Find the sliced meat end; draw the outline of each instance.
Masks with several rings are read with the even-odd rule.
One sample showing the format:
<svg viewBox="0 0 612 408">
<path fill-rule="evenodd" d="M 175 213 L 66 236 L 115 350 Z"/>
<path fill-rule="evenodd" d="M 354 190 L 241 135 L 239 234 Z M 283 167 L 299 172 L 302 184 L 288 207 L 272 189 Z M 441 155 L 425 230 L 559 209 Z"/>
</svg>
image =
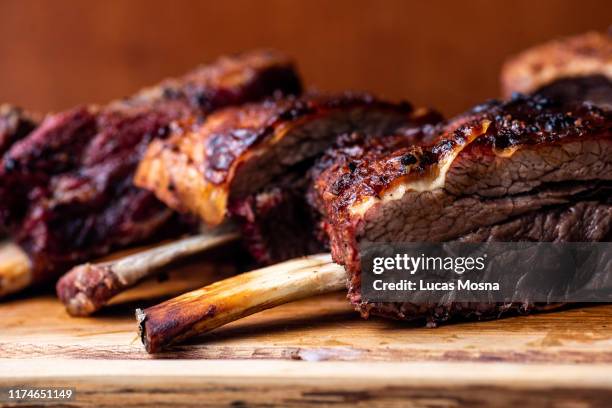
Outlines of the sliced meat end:
<svg viewBox="0 0 612 408">
<path fill-rule="evenodd" d="M 279 185 L 263 189 L 257 193 L 235 202 L 230 207 L 230 213 L 233 218 L 238 220 L 241 226 L 243 242 L 257 263 L 263 265 L 270 265 L 301 256 L 324 252 L 328 250 L 322 231 L 318 228 L 319 220 L 316 214 L 305 199 L 305 188 L 301 186 L 287 186 Z"/>
<path fill-rule="evenodd" d="M 610 208 L 609 193 L 612 181 L 612 115 L 609 111 L 578 103 L 571 110 L 539 97 L 521 97 L 504 103 L 487 103 L 460 117 L 460 126 L 452 121 L 430 146 L 401 147 L 397 150 L 366 149 L 348 166 L 346 160 L 338 160 L 321 173 L 315 181 L 316 200 L 324 217 L 334 259 L 345 266 L 350 275 L 350 298 L 364 314 L 372 313 L 404 319 L 419 318 L 435 314 L 435 306 L 409 305 L 390 306 L 361 304 L 359 245 L 369 242 L 436 242 L 462 239 L 473 240 L 565 240 L 604 241 L 610 239 Z M 450 316 L 457 306 L 462 313 L 499 312 L 499 304 L 464 306 L 454 305 L 441 314 Z M 556 220 L 557 230 L 524 228 L 527 220 L 548 226 Z M 576 228 L 569 231 L 570 219 Z"/>
<path fill-rule="evenodd" d="M 572 203 L 567 205 L 553 206 L 519 216 L 510 220 L 478 229 L 458 238 L 460 242 L 479 242 L 496 241 L 509 242 L 522 241 L 577 242 L 612 241 L 612 204 L 607 200 L 590 200 Z M 482 320 L 499 318 L 506 315 L 523 314 L 560 308 L 564 304 L 556 303 L 513 302 L 505 303 L 483 302 L 458 302 L 447 304 L 418 304 L 407 302 L 367 303 L 362 301 L 360 290 L 360 275 L 356 274 L 351 277 L 348 297 L 360 313 L 365 317 L 373 315 L 395 319 L 413 321 L 423 321 L 431 328 L 452 319 L 471 319 Z"/>
</svg>

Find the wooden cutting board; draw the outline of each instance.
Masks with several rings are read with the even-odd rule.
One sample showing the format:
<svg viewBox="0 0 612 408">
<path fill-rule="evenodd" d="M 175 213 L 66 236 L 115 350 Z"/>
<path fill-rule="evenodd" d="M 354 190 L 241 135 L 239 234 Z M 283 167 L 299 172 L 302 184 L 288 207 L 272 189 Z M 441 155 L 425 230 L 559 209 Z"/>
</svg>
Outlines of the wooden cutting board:
<svg viewBox="0 0 612 408">
<path fill-rule="evenodd" d="M 69 403 L 81 406 L 176 406 L 177 402 L 198 406 L 305 406 L 309 404 L 337 406 L 488 406 L 492 404 L 503 406 L 541 406 L 551 401 L 560 406 L 607 406 L 612 399 L 612 305 L 598 305 L 524 317 L 512 317 L 497 321 L 461 323 L 431 329 L 378 319 L 362 320 L 353 312 L 341 293 L 301 301 L 257 314 L 157 356 L 146 355 L 137 337 L 133 309 L 142 302 L 115 305 L 91 318 L 70 318 L 52 293 L 25 295 L 0 303 L 0 388 L 17 385 L 76 386 L 77 400 Z M 132 299 L 151 296 L 150 286 L 131 291 Z"/>
</svg>

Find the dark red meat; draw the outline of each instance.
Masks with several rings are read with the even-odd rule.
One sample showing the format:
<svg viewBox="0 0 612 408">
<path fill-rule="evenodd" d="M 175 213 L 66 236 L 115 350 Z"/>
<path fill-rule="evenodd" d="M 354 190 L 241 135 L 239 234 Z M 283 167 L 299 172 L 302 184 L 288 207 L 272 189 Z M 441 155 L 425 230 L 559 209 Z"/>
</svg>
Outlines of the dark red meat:
<svg viewBox="0 0 612 408">
<path fill-rule="evenodd" d="M 171 122 L 188 117 L 195 122 L 216 109 L 266 97 L 278 92 L 292 94 L 301 92 L 300 82 L 290 60 L 271 52 L 254 52 L 239 56 L 221 59 L 208 66 L 204 66 L 181 78 L 169 80 L 126 99 L 114 102 L 105 107 L 82 107 L 50 116 L 33 132 L 10 148 L 0 163 L 0 222 L 8 226 L 13 237 L 31 257 L 36 281 L 51 279 L 71 265 L 103 255 L 117 248 L 183 231 L 191 225 L 158 201 L 152 194 L 133 185 L 132 180 L 135 169 L 149 141 L 168 136 Z"/>
</svg>

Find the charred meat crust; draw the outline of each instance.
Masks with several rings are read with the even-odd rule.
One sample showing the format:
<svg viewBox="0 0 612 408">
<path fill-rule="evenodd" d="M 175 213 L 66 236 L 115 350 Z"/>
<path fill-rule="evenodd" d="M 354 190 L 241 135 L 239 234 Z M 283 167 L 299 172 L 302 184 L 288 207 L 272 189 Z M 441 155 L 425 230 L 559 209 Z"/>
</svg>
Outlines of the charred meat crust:
<svg viewBox="0 0 612 408">
<path fill-rule="evenodd" d="M 306 199 L 307 184 L 309 180 L 304 172 L 293 171 L 281 179 L 257 192 L 242 199 L 237 199 L 230 205 L 228 210 L 231 218 L 237 220 L 241 228 L 242 241 L 256 262 L 261 265 L 269 265 L 297 257 L 327 251 L 326 242 L 322 236 L 322 231 L 317 227 L 320 221 L 318 215 L 308 203 Z"/>
<path fill-rule="evenodd" d="M 301 80 L 291 59 L 284 55 L 273 50 L 256 50 L 241 54 L 221 57 L 212 63 L 201 66 L 181 77 L 167 79 L 152 87 L 144 89 L 132 96 L 112 102 L 107 108 L 122 111 L 141 108 L 147 109 L 160 108 L 176 117 L 200 117 L 223 106 L 230 106 L 258 100 L 271 95 L 276 91 L 282 94 L 297 95 L 302 92 Z"/>
<path fill-rule="evenodd" d="M 339 96 L 310 96 L 299 98 L 274 98 L 261 103 L 226 109 L 210 116 L 203 124 L 185 123 L 167 141 L 157 141 L 151 144 L 137 172 L 135 181 L 138 186 L 154 191 L 159 198 L 171 207 L 180 211 L 197 214 L 208 223 L 214 225 L 223 221 L 229 202 L 237 198 L 242 198 L 260 189 L 291 166 L 315 156 L 332 144 L 337 135 L 355 130 L 366 129 L 383 133 L 403 123 L 413 110 L 408 103 L 396 104 L 384 102 L 364 94 L 347 94 Z"/>
<path fill-rule="evenodd" d="M 365 319 L 372 315 L 396 320 L 421 321 L 428 327 L 432 328 L 449 321 L 456 320 L 485 320 L 498 319 L 504 316 L 517 315 L 526 315 L 531 313 L 558 310 L 566 305 L 558 303 L 543 304 L 539 303 L 470 303 L 456 302 L 444 305 L 438 304 L 424 304 L 389 302 L 391 303 L 357 303 L 356 308 Z"/>
<path fill-rule="evenodd" d="M 316 191 L 325 207 L 320 209 L 332 220 L 342 221 L 348 214 L 349 208 L 369 197 L 377 198 L 397 182 L 415 182 L 438 176 L 444 162 L 457 153 L 501 158 L 523 148 L 552 146 L 589 139 L 602 139 L 609 143 L 612 124 L 612 112 L 591 105 L 576 103 L 571 110 L 541 96 L 516 95 L 512 100 L 505 102 L 492 101 L 479 106 L 449 123 L 430 145 L 408 146 L 374 144 L 365 148 L 359 156 L 352 161 L 353 169 L 342 160 L 338 160 L 324 171 L 316 181 Z M 458 127 L 456 121 L 461 123 Z"/>
<path fill-rule="evenodd" d="M 558 100 L 567 103 L 574 101 L 585 101 L 608 109 L 612 109 L 612 79 L 606 77 L 602 75 L 589 76 L 569 78 L 563 78 L 555 81 L 536 90 L 534 93 L 549 99 Z"/>
<path fill-rule="evenodd" d="M 167 138 L 171 122 L 189 116 L 198 120 L 220 107 L 262 99 L 277 92 L 292 94 L 301 91 L 300 81 L 290 60 L 276 53 L 265 51 L 223 58 L 208 66 L 201 67 L 182 78 L 169 80 L 123 100 L 113 102 L 105 107 L 83 107 L 48 116 L 39 127 L 9 149 L 0 163 L 0 223 L 7 225 L 12 236 L 31 258 L 36 282 L 51 279 L 69 267 L 124 246 L 174 235 L 188 229 L 193 223 L 174 213 L 147 191 L 134 186 L 132 179 L 137 165 L 150 140 Z"/>
<path fill-rule="evenodd" d="M 445 320 L 458 313 L 482 318 L 493 317 L 503 311 L 526 311 L 548 305 L 501 305 L 491 304 L 463 305 L 363 304 L 360 293 L 359 243 L 363 241 L 446 241 L 469 236 L 471 240 L 508 239 L 511 230 L 516 240 L 610 240 L 611 203 L 604 197 L 589 203 L 589 197 L 599 191 L 608 191 L 612 173 L 611 112 L 588 104 L 576 104 L 570 109 L 538 96 L 518 96 L 508 102 L 489 102 L 449 122 L 430 144 L 411 146 L 398 144 L 366 146 L 360 153 L 349 160 L 342 154 L 316 178 L 314 186 L 315 203 L 324 216 L 334 259 L 345 266 L 350 275 L 349 298 L 364 315 L 375 314 L 402 319 L 427 319 L 430 325 Z M 586 226 L 582 230 L 555 235 L 537 234 L 524 226 L 527 219 L 537 222 L 554 219 L 554 214 L 567 206 L 574 219 L 573 224 Z M 587 214 L 598 221 L 592 228 L 580 222 Z"/>
<path fill-rule="evenodd" d="M 8 151 L 13 144 L 27 136 L 37 125 L 40 119 L 34 115 L 27 112 L 18 107 L 6 104 L 0 106 L 0 161 L 5 152 Z M 0 215 L 0 239 L 4 236 L 6 231 Z"/>
<path fill-rule="evenodd" d="M 282 127 L 331 115 L 335 112 L 340 112 L 356 109 L 366 109 L 386 111 L 402 115 L 409 114 L 412 110 L 411 105 L 404 103 L 397 105 L 375 99 L 371 95 L 345 94 L 340 96 L 330 97 L 318 97 L 286 98 L 266 101 L 260 104 L 250 106 L 243 108 L 230 109 L 224 113 L 224 120 L 213 127 L 211 136 L 206 138 L 205 145 L 205 158 L 207 165 L 204 175 L 206 179 L 215 184 L 221 184 L 227 182 L 229 172 L 236 160 L 248 150 L 273 137 L 278 130 L 285 131 Z M 233 136 L 228 139 L 227 135 Z"/>
<path fill-rule="evenodd" d="M 506 62 L 502 70 L 501 78 L 503 95 L 508 98 L 513 92 L 532 93 L 556 80 L 592 76 L 600 76 L 612 81 L 612 36 L 608 33 L 590 32 L 585 34 L 554 41 L 531 48 L 519 54 Z"/>
</svg>

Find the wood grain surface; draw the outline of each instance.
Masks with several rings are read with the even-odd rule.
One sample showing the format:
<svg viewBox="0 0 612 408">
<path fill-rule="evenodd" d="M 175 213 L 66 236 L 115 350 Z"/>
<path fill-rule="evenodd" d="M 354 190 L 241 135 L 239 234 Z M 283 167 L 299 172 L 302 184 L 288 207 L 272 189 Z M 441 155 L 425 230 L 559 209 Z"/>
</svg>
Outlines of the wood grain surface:
<svg viewBox="0 0 612 408">
<path fill-rule="evenodd" d="M 0 304 L 0 387 L 21 384 L 33 386 L 71 386 L 77 388 L 76 406 L 170 406 L 178 403 L 197 406 L 304 406 L 311 404 L 326 406 L 403 406 L 426 407 L 461 406 L 535 406 L 605 406 L 612 396 L 612 304 L 569 309 L 561 312 L 503 319 L 498 321 L 461 323 L 430 329 L 377 319 L 364 321 L 352 312 L 341 293 L 297 302 L 266 311 L 229 325 L 196 340 L 155 356 L 146 354 L 135 334 L 134 307 L 142 302 L 119 304 L 91 318 L 69 318 L 52 294 L 23 296 Z"/>
<path fill-rule="evenodd" d="M 172 407 L 176 406 L 223 407 L 419 407 L 564 407 L 568 408 L 607 407 L 612 396 L 612 381 L 609 368 L 596 365 L 547 365 L 451 363 L 335 362 L 299 362 L 263 360 L 256 362 L 209 360 L 102 361 L 56 360 L 0 360 L 0 387 L 22 384 L 32 387 L 76 387 L 76 400 L 70 403 L 58 402 L 50 406 L 123 407 Z"/>
<path fill-rule="evenodd" d="M 90 318 L 70 318 L 52 294 L 0 303 L 0 354 L 1 358 L 141 359 L 164 358 L 193 359 L 271 359 L 317 361 L 428 361 L 461 362 L 558 363 L 612 363 L 612 305 L 575 308 L 556 313 L 512 317 L 496 321 L 459 323 L 432 329 L 380 319 L 363 320 L 351 310 L 342 293 L 292 303 L 269 310 L 230 324 L 202 337 L 152 357 L 145 352 L 136 336 L 136 324 L 133 314 L 134 307 L 142 302 L 114 306 Z"/>
</svg>

